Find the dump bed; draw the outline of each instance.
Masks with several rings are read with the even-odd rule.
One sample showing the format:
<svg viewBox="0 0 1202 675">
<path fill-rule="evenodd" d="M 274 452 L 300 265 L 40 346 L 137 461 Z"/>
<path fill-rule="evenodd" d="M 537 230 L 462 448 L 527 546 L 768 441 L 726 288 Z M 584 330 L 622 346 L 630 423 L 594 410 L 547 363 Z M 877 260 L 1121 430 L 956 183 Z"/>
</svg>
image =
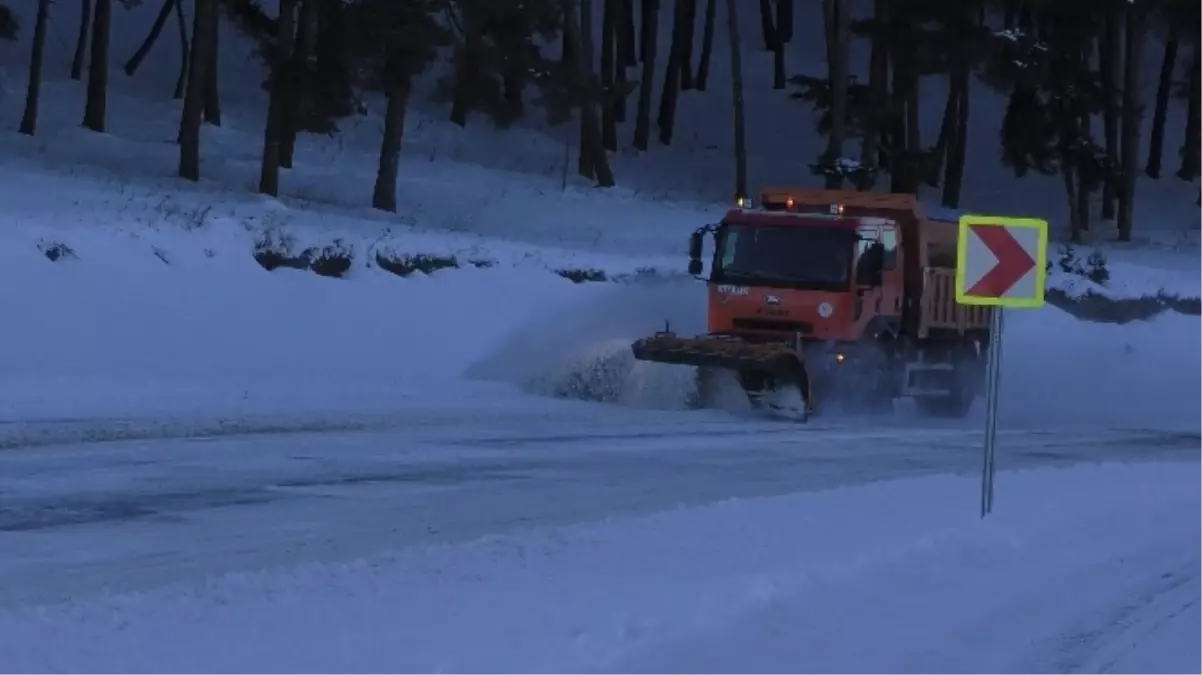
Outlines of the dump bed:
<svg viewBox="0 0 1202 675">
<path fill-rule="evenodd" d="M 919 214 L 917 231 L 919 236 L 918 265 L 921 276 L 920 311 L 917 318 L 916 335 L 922 339 L 930 338 L 933 333 L 948 331 L 958 334 L 975 330 L 987 330 L 991 320 L 990 308 L 957 304 L 955 297 L 955 283 L 959 226 L 957 222 L 925 217 Z"/>
<path fill-rule="evenodd" d="M 949 333 L 958 335 L 971 331 L 988 330 L 991 316 L 988 308 L 959 305 L 955 300 L 955 272 L 957 252 L 958 222 L 950 213 L 927 214 L 914 196 L 909 194 L 888 194 L 842 190 L 767 188 L 760 195 L 762 205 L 769 210 L 828 213 L 851 217 L 885 218 L 897 222 L 902 234 L 905 285 L 904 294 L 907 299 L 917 299 L 916 303 L 907 303 L 903 329 L 919 339 L 926 339 Z"/>
</svg>

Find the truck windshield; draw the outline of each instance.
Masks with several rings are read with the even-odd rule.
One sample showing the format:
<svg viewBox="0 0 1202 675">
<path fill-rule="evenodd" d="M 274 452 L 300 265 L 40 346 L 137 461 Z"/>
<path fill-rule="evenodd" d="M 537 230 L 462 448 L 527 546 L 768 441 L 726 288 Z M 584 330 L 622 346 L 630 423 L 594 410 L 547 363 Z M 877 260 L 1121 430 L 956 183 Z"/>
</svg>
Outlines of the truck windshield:
<svg viewBox="0 0 1202 675">
<path fill-rule="evenodd" d="M 713 280 L 747 284 L 758 283 L 813 290 L 840 290 L 849 287 L 854 247 L 857 237 L 854 229 L 816 225 L 778 226 L 755 226 L 730 224 L 720 230 Z"/>
</svg>

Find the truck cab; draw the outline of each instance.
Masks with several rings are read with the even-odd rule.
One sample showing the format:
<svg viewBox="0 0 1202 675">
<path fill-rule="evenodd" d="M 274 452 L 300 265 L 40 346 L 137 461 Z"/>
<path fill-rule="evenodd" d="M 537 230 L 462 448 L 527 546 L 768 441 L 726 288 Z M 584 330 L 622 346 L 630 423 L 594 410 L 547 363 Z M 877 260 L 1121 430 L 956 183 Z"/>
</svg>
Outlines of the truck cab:
<svg viewBox="0 0 1202 675">
<path fill-rule="evenodd" d="M 715 243 L 707 281 L 709 333 L 732 334 L 769 339 L 796 338 L 828 342 L 858 341 L 868 333 L 896 329 L 902 309 L 902 274 L 898 224 L 883 217 L 846 217 L 836 204 L 823 213 L 738 208 L 730 210 L 718 224 L 695 232 L 690 248 L 690 271 L 699 275 L 704 234 L 712 231 Z"/>
</svg>

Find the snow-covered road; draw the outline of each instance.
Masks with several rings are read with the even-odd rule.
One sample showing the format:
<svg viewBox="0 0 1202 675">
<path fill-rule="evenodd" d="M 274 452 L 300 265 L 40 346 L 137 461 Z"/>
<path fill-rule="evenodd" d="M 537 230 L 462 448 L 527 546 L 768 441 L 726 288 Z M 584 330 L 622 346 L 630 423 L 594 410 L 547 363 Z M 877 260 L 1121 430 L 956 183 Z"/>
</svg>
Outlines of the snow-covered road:
<svg viewBox="0 0 1202 675">
<path fill-rule="evenodd" d="M 982 421 L 936 422 L 898 411 L 877 419 L 821 417 L 806 425 L 768 421 L 730 410 L 684 411 L 690 372 L 621 365 L 631 340 L 669 321 L 682 331 L 704 326 L 702 298 L 689 283 L 581 285 L 531 269 L 469 269 L 401 280 L 372 270 L 339 282 L 285 270 L 267 275 L 233 247 L 209 257 L 186 240 L 163 262 L 129 255 L 129 245 L 99 235 L 71 240 L 82 257 L 60 266 L 32 254 L 11 261 L 41 294 L 8 293 L 0 378 L 0 671 L 626 671 L 707 669 L 817 671 L 1196 670 L 1199 527 L 1199 322 L 1179 315 L 1125 326 L 1085 325 L 1055 310 L 1017 314 L 1007 323 L 995 513 L 983 522 L 977 515 Z M 556 400 L 582 376 L 614 403 Z M 1150 647 L 1165 660 L 1132 659 Z"/>
<path fill-rule="evenodd" d="M 473 459 L 440 473 L 434 464 L 409 467 L 410 484 L 396 483 L 402 468 L 369 472 L 379 484 L 291 480 L 289 490 L 256 481 L 260 503 L 170 512 L 161 500 L 158 517 L 3 534 L 5 547 L 23 541 L 26 570 L 3 569 L 5 586 L 78 593 L 58 604 L 29 607 L 0 602 L 0 671 L 427 672 L 1197 672 L 1198 656 L 1199 499 L 1196 461 L 1123 463 L 1003 472 L 1002 508 L 983 522 L 975 512 L 975 476 L 933 475 L 806 493 L 805 474 L 819 482 L 864 480 L 832 449 L 799 450 L 793 462 L 769 434 L 759 434 L 739 453 L 702 443 L 692 464 L 661 442 L 673 461 L 653 462 L 635 477 L 646 454 L 582 450 L 581 462 L 558 462 L 528 437 L 497 452 L 522 456 L 520 461 Z M 1080 444 L 1007 437 L 1027 463 L 1081 454 Z M 292 565 L 186 580 L 179 576 L 240 560 Z M 786 487 L 804 492 L 673 509 L 670 501 L 697 503 L 705 494 L 766 494 Z M 166 582 L 133 593 L 89 594 L 93 583 Z M 305 564 L 319 554 L 333 558 L 340 543 L 344 553 L 391 547 L 365 559 Z M 937 465 L 915 440 L 885 454 Z M 1188 454 L 1147 435 L 1142 440 L 1161 460 Z M 600 521 L 558 527 L 547 523 L 576 519 L 605 501 Z M 873 439 L 829 433 L 848 450 L 868 448 Z M 239 451 L 230 438 L 225 451 L 191 469 L 196 474 Z M 316 439 L 279 439 L 297 453 L 312 452 Z M 956 435 L 925 439 L 954 452 Z M 447 541 L 474 530 L 507 533 Z M 116 464 L 119 448 L 92 468 Z M 548 445 L 570 450 L 572 441 L 550 441 Z"/>
<path fill-rule="evenodd" d="M 11 449 L 0 454 L 0 579 L 0 605 L 63 600 L 101 589 L 128 590 L 231 571 L 350 559 L 419 544 L 462 540 L 538 525 L 561 525 L 705 504 L 730 498 L 777 495 L 915 476 L 979 471 L 981 435 L 976 425 L 841 420 L 801 425 L 734 418 L 725 414 L 642 411 L 518 399 L 517 403 L 472 413 L 443 411 L 394 416 L 383 429 L 162 438 Z M 1199 433 L 1146 430 L 1061 431 L 1033 428 L 1001 432 L 999 464 L 1005 469 L 1111 461 L 1197 461 Z M 1015 498 L 1001 475 L 997 489 L 999 509 Z"/>
<path fill-rule="evenodd" d="M 1122 529 L 1123 516 L 1111 513 L 1109 517 L 1077 522 L 1073 528 L 1012 539 L 1008 546 L 975 548 L 950 557 L 945 549 L 927 551 L 896 561 L 884 571 L 854 575 L 807 589 L 803 601 L 797 598 L 773 599 L 733 624 L 691 635 L 670 645 L 657 644 L 625 658 L 624 672 L 713 673 L 740 672 L 884 672 L 951 673 L 978 672 L 1157 673 L 1196 672 L 1200 665 L 1199 554 L 1196 535 L 1174 538 L 1144 522 L 1145 532 L 1103 533 L 1107 527 Z M 1181 513 L 1168 509 L 1124 516 L 1136 523 L 1157 514 L 1173 522 Z"/>
</svg>

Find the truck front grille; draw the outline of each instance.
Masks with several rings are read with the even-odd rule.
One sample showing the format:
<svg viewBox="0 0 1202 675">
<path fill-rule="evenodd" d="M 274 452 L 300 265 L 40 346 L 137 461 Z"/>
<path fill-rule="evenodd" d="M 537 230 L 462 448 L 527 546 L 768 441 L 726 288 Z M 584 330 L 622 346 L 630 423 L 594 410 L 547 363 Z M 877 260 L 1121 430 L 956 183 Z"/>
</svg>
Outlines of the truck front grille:
<svg viewBox="0 0 1202 675">
<path fill-rule="evenodd" d="M 733 323 L 735 328 L 748 330 L 769 331 L 791 333 L 811 334 L 814 326 L 808 322 L 773 319 L 745 318 L 734 318 Z"/>
</svg>

